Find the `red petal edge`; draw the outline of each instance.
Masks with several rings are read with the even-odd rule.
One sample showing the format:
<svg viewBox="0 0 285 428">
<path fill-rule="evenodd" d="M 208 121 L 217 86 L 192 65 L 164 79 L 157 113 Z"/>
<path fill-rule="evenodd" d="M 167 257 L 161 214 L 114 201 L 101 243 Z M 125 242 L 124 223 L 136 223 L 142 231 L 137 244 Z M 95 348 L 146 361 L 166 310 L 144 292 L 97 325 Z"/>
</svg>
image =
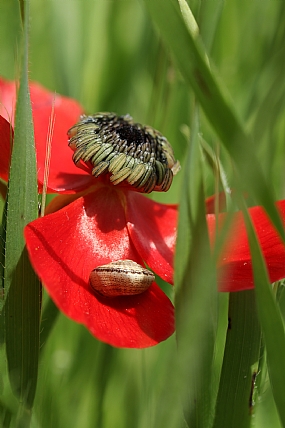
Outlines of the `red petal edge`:
<svg viewBox="0 0 285 428">
<path fill-rule="evenodd" d="M 224 192 L 220 192 L 220 193 L 212 195 L 205 200 L 206 214 L 214 214 L 215 212 L 216 206 L 217 204 L 218 212 L 222 212 L 226 210 L 226 196 Z"/>
<path fill-rule="evenodd" d="M 230 229 L 227 236 L 227 240 L 222 252 L 218 265 L 219 285 L 219 290 L 230 292 L 254 288 L 254 284 L 252 270 L 252 263 L 247 235 L 242 213 L 239 212 L 234 215 Z M 249 213 L 252 219 L 258 238 L 266 263 L 270 280 L 272 283 L 285 278 L 285 247 L 282 241 L 262 207 L 249 208 Z M 210 239 L 213 245 L 216 225 L 216 220 L 214 215 L 208 215 L 207 218 Z M 281 218 L 285 225 L 285 202 L 284 200 L 277 203 Z M 226 214 L 219 214 L 219 223 L 221 228 L 225 218 Z"/>
<path fill-rule="evenodd" d="M 47 140 L 48 136 L 49 124 L 52 117 L 54 118 L 54 125 L 51 142 L 51 157 L 48 184 L 49 192 L 66 193 L 73 193 L 84 189 L 90 186 L 94 182 L 94 178 L 82 170 L 76 167 L 72 160 L 72 151 L 68 146 L 68 142 L 67 131 L 78 121 L 83 110 L 79 103 L 72 99 L 48 91 L 40 85 L 32 82 L 30 86 L 33 114 L 38 166 L 38 177 L 39 183 L 43 183 L 44 176 Z"/>
<path fill-rule="evenodd" d="M 15 82 L 9 81 L 4 79 L 0 77 L 0 114 L 9 122 L 13 125 L 14 123 L 14 117 L 16 101 L 16 87 Z"/>
<path fill-rule="evenodd" d="M 123 209 L 117 192 L 110 187 L 106 187 L 78 199 L 69 205 L 54 213 L 30 223 L 25 229 L 25 236 L 28 250 L 33 267 L 45 285 L 51 297 L 62 311 L 73 320 L 85 325 L 94 336 L 103 341 L 117 347 L 140 348 L 152 346 L 168 338 L 174 332 L 174 309 L 171 302 L 154 282 L 146 292 L 136 296 L 128 297 L 121 297 L 110 299 L 97 296 L 88 285 L 89 274 L 97 266 L 121 259 L 131 259 L 140 263 L 143 262 L 130 242 Z"/>
<path fill-rule="evenodd" d="M 177 205 L 168 205 L 155 202 L 136 192 L 127 192 L 126 197 L 127 203 L 126 214 L 128 229 L 132 240 L 138 252 L 150 268 L 165 281 L 173 284 L 173 261 L 177 230 Z"/>
<path fill-rule="evenodd" d="M 11 142 L 13 138 L 13 131 L 11 126 L 9 122 L 1 116 L 0 117 L 0 150 L 1 154 L 0 159 L 0 176 L 3 180 L 8 181 L 8 176 L 10 163 L 11 151 Z"/>
<path fill-rule="evenodd" d="M 48 183 L 48 191 L 52 193 L 74 193 L 87 188 L 94 182 L 94 178 L 87 173 L 75 166 L 72 160 L 72 152 L 68 145 L 67 131 L 78 121 L 83 109 L 79 103 L 71 98 L 65 97 L 49 91 L 37 83 L 31 82 L 29 86 L 30 90 L 32 106 L 37 157 L 38 175 L 39 187 L 41 188 L 44 178 L 46 151 L 50 122 L 53 117 L 54 125 L 51 141 L 51 156 Z M 0 113 L 13 124 L 16 99 L 16 83 L 0 78 Z"/>
</svg>

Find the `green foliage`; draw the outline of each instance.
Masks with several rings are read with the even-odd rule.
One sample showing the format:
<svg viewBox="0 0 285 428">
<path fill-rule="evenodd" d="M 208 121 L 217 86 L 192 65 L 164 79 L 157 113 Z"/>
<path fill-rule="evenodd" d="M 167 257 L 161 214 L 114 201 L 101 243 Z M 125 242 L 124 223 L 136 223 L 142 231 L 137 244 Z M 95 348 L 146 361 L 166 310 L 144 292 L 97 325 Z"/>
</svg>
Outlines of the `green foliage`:
<svg viewBox="0 0 285 428">
<path fill-rule="evenodd" d="M 28 43 L 26 32 L 24 61 L 21 60 L 21 15 L 28 1 L 0 0 L 0 75 L 12 79 L 20 76 L 21 82 L 16 117 L 15 142 L 8 196 L 7 222 L 0 235 L 7 240 L 4 250 L 6 267 L 4 286 L 11 291 L 6 312 L 6 326 L 1 316 L 0 381 L 0 426 L 13 427 L 31 419 L 31 428 L 91 427 L 124 428 L 244 427 L 254 423 L 255 428 L 284 427 L 284 332 L 281 318 L 285 305 L 284 293 L 280 294 L 277 308 L 253 233 L 251 238 L 255 276 L 258 284 L 256 290 L 231 296 L 229 304 L 232 317 L 238 321 L 228 330 L 228 296 L 217 292 L 215 273 L 208 240 L 204 211 L 204 198 L 223 188 L 214 169 L 203 152 L 217 154 L 230 187 L 248 191 L 250 203 L 263 203 L 281 233 L 285 233 L 275 211 L 273 201 L 284 198 L 285 121 L 284 116 L 285 88 L 284 77 L 285 3 L 280 1 L 214 0 L 30 0 L 30 31 Z M 58 313 L 46 297 L 43 313 L 39 378 L 32 416 L 29 410 L 33 404 L 38 367 L 39 337 L 39 286 L 28 264 L 22 236 L 23 226 L 37 215 L 33 137 L 27 82 L 28 77 L 59 93 L 73 97 L 80 101 L 87 112 L 114 111 L 120 114 L 130 113 L 135 120 L 154 126 L 167 136 L 182 167 L 168 193 L 150 195 L 157 200 L 168 203 L 181 202 L 175 267 L 175 301 L 177 309 L 177 335 L 151 349 L 141 350 L 114 349 L 97 341 L 83 328 Z M 21 366 L 20 384 L 12 380 L 12 371 Z M 265 349 L 257 359 L 261 326 Z M 3 344 L 3 330 L 6 330 L 7 350 Z M 18 398 L 26 404 L 19 412 Z M 260 369 L 253 383 L 252 373 Z M 195 32 L 195 20 L 200 32 Z"/>
</svg>

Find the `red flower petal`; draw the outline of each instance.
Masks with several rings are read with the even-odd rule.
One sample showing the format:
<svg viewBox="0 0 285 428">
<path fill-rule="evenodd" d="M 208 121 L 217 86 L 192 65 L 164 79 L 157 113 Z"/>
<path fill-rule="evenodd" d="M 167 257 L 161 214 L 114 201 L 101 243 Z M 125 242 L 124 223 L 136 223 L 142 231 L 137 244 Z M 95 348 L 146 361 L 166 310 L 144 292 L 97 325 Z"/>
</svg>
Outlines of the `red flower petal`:
<svg viewBox="0 0 285 428">
<path fill-rule="evenodd" d="M 51 159 L 48 185 L 51 191 L 67 193 L 78 191 L 90 186 L 94 182 L 94 178 L 84 171 L 76 167 L 72 160 L 72 152 L 68 145 L 67 131 L 78 121 L 80 116 L 83 112 L 82 108 L 75 100 L 52 93 L 46 90 L 41 86 L 35 83 L 31 83 L 30 87 L 33 110 L 33 114 L 38 166 L 38 181 L 43 184 L 46 152 L 46 143 L 50 119 L 53 110 L 54 118 L 54 126 L 51 144 Z"/>
<path fill-rule="evenodd" d="M 151 269 L 163 279 L 168 282 L 173 284 L 173 261 L 174 249 L 176 238 L 177 214 L 177 206 L 158 203 L 151 200 L 136 192 L 126 192 L 127 207 L 126 208 L 126 214 L 128 229 L 132 240 L 138 252 Z"/>
<path fill-rule="evenodd" d="M 96 266 L 120 259 L 132 259 L 141 264 L 141 259 L 130 242 L 123 209 L 117 192 L 110 187 L 104 187 L 98 190 L 78 199 L 73 203 L 54 213 L 30 223 L 25 230 L 25 235 L 28 249 L 32 263 L 38 275 L 42 279 L 52 298 L 61 310 L 68 316 L 74 320 L 85 325 L 95 337 L 117 347 L 134 347 L 138 348 L 152 346 L 165 339 L 173 333 L 174 325 L 173 305 L 155 283 L 144 293 L 131 297 L 121 297 L 110 299 L 97 296 L 88 285 L 89 275 Z"/>
<path fill-rule="evenodd" d="M 0 176 L 3 180 L 8 181 L 9 168 L 10 162 L 11 152 L 10 141 L 12 140 L 13 136 L 13 131 L 9 122 L 7 122 L 1 115 L 0 118 L 0 144 L 1 148 L 0 165 Z"/>
<path fill-rule="evenodd" d="M 46 153 L 46 144 L 48 136 L 49 124 L 53 113 L 54 121 L 54 126 L 51 144 L 51 158 L 48 185 L 49 192 L 73 193 L 88 187 L 92 183 L 94 183 L 94 178 L 82 170 L 75 166 L 72 160 L 72 152 L 68 145 L 67 130 L 76 123 L 83 112 L 82 107 L 75 101 L 69 98 L 52 93 L 45 89 L 41 85 L 31 82 L 30 87 L 34 124 L 35 137 L 37 154 L 38 176 L 39 184 L 43 183 Z M 0 102 L 2 105 L 0 109 L 0 113 L 13 124 L 14 122 L 14 112 L 16 100 L 16 87 L 15 83 L 0 79 Z"/>
<path fill-rule="evenodd" d="M 224 247 L 220 258 L 218 267 L 219 275 L 219 287 L 220 291 L 238 291 L 253 288 L 254 286 L 252 270 L 252 265 L 248 240 L 242 213 L 239 212 L 234 215 L 232 224 L 228 233 L 228 238 Z M 266 263 L 271 283 L 285 277 L 285 247 L 275 229 L 269 220 L 263 208 L 259 207 L 249 208 L 249 212 L 253 222 L 259 241 Z M 213 243 L 214 239 L 216 223 L 214 215 L 207 215 L 208 226 L 211 242 Z M 277 205 L 284 223 L 285 223 L 285 201 L 279 201 Z M 219 214 L 219 221 L 222 226 L 226 214 Z"/>
<path fill-rule="evenodd" d="M 61 209 L 75 201 L 78 197 L 83 196 L 87 193 L 81 192 L 83 193 L 73 194 L 60 194 L 54 197 L 49 203 L 45 209 L 45 215 L 53 213 L 60 210 Z"/>
<path fill-rule="evenodd" d="M 217 200 L 219 212 L 222 212 L 226 210 L 226 196 L 224 192 L 220 192 L 219 194 L 215 194 L 207 198 L 205 202 L 206 210 L 206 214 L 214 214 L 215 212 L 215 208 L 216 202 Z"/>
<path fill-rule="evenodd" d="M 14 125 L 14 117 L 16 101 L 16 87 L 15 82 L 5 80 L 5 79 L 0 78 L 0 114 L 9 122 L 13 125 Z"/>
</svg>

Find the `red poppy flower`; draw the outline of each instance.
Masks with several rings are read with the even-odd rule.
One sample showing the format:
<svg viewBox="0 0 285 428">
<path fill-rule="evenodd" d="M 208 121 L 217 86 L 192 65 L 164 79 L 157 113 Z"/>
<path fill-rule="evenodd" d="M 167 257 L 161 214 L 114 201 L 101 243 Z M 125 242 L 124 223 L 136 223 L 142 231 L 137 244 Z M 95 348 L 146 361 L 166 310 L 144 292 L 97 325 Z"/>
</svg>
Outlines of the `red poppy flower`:
<svg viewBox="0 0 285 428">
<path fill-rule="evenodd" d="M 157 274 L 167 281 L 172 283 L 173 271 L 173 253 L 176 230 L 177 208 L 173 205 L 165 205 L 154 202 L 142 195 L 124 188 L 118 189 L 95 178 L 86 171 L 77 168 L 72 160 L 72 152 L 67 146 L 67 130 L 78 121 L 82 109 L 79 104 L 72 100 L 49 92 L 36 83 L 31 83 L 30 88 L 34 123 L 37 158 L 38 182 L 40 188 L 43 183 L 47 134 L 50 116 L 53 108 L 55 120 L 52 144 L 48 192 L 64 194 L 55 198 L 47 209 L 52 213 L 29 224 L 25 230 L 27 246 L 34 269 L 42 280 L 52 299 L 65 314 L 74 320 L 85 325 L 95 337 L 114 346 L 142 348 L 154 345 L 169 337 L 174 332 L 174 309 L 172 303 L 154 281 L 145 292 L 137 295 L 109 298 L 97 295 L 88 284 L 90 272 L 96 267 L 113 261 L 130 259 L 141 265 L 145 263 Z M 7 181 L 10 154 L 10 125 L 0 117 L 0 143 L 1 147 L 0 176 Z M 0 112 L 7 118 L 12 118 L 14 109 L 16 92 L 14 83 L 0 80 L 0 101 L 4 107 Z"/>
<path fill-rule="evenodd" d="M 83 324 L 99 339 L 118 347 L 144 347 L 151 346 L 167 338 L 174 330 L 173 305 L 154 282 L 146 292 L 136 296 L 120 297 L 110 299 L 96 294 L 88 284 L 89 274 L 96 267 L 117 260 L 131 259 L 141 264 L 145 263 L 157 274 L 168 282 L 173 284 L 173 255 L 176 233 L 177 209 L 175 205 L 160 204 L 126 188 L 118 188 L 92 176 L 87 170 L 77 168 L 72 161 L 67 144 L 66 130 L 77 122 L 82 109 L 76 102 L 62 96 L 55 96 L 33 82 L 30 87 L 33 109 L 37 156 L 39 187 L 43 182 L 46 138 L 51 108 L 54 104 L 55 124 L 52 145 L 51 162 L 48 191 L 62 194 L 55 198 L 48 208 L 49 214 L 31 223 L 26 227 L 25 235 L 32 264 L 58 307 L 72 319 Z M 241 213 L 236 212 L 217 266 L 220 291 L 236 291 L 253 288 L 252 266 L 246 230 Z M 285 248 L 261 206 L 249 209 L 267 265 L 270 278 L 272 282 L 285 278 Z M 10 151 L 10 125 L 0 117 L 0 145 L 1 149 L 0 168 L 0 178 L 7 179 Z M 0 112 L 8 118 L 12 116 L 16 86 L 12 83 L 0 80 L 0 101 L 7 109 Z M 207 219 L 210 241 L 214 243 L 217 217 L 211 213 L 214 201 L 210 199 L 207 205 Z M 285 219 L 285 201 L 280 201 L 278 206 L 282 219 Z M 221 228 L 226 214 L 220 214 L 218 220 Z"/>
</svg>

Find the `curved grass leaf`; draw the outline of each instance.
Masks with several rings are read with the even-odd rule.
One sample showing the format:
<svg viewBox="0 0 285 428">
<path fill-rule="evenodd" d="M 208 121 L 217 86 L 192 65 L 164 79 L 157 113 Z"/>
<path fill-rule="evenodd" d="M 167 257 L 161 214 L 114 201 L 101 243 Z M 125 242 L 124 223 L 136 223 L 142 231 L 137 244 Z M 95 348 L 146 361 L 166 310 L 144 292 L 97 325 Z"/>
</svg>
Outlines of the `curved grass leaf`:
<svg viewBox="0 0 285 428">
<path fill-rule="evenodd" d="M 209 121 L 229 153 L 235 165 L 238 178 L 236 184 L 241 190 L 250 194 L 258 204 L 263 205 L 271 218 L 281 237 L 285 240 L 285 235 L 281 221 L 274 203 L 274 198 L 269 185 L 264 176 L 253 150 L 252 142 L 236 113 L 234 106 L 213 68 L 209 63 L 205 49 L 202 42 L 195 32 L 188 30 L 194 26 L 192 22 L 186 25 L 176 1 L 170 0 L 144 0 L 154 21 L 157 25 L 165 42 L 170 48 L 177 64 L 186 82 L 191 86 Z"/>
</svg>

